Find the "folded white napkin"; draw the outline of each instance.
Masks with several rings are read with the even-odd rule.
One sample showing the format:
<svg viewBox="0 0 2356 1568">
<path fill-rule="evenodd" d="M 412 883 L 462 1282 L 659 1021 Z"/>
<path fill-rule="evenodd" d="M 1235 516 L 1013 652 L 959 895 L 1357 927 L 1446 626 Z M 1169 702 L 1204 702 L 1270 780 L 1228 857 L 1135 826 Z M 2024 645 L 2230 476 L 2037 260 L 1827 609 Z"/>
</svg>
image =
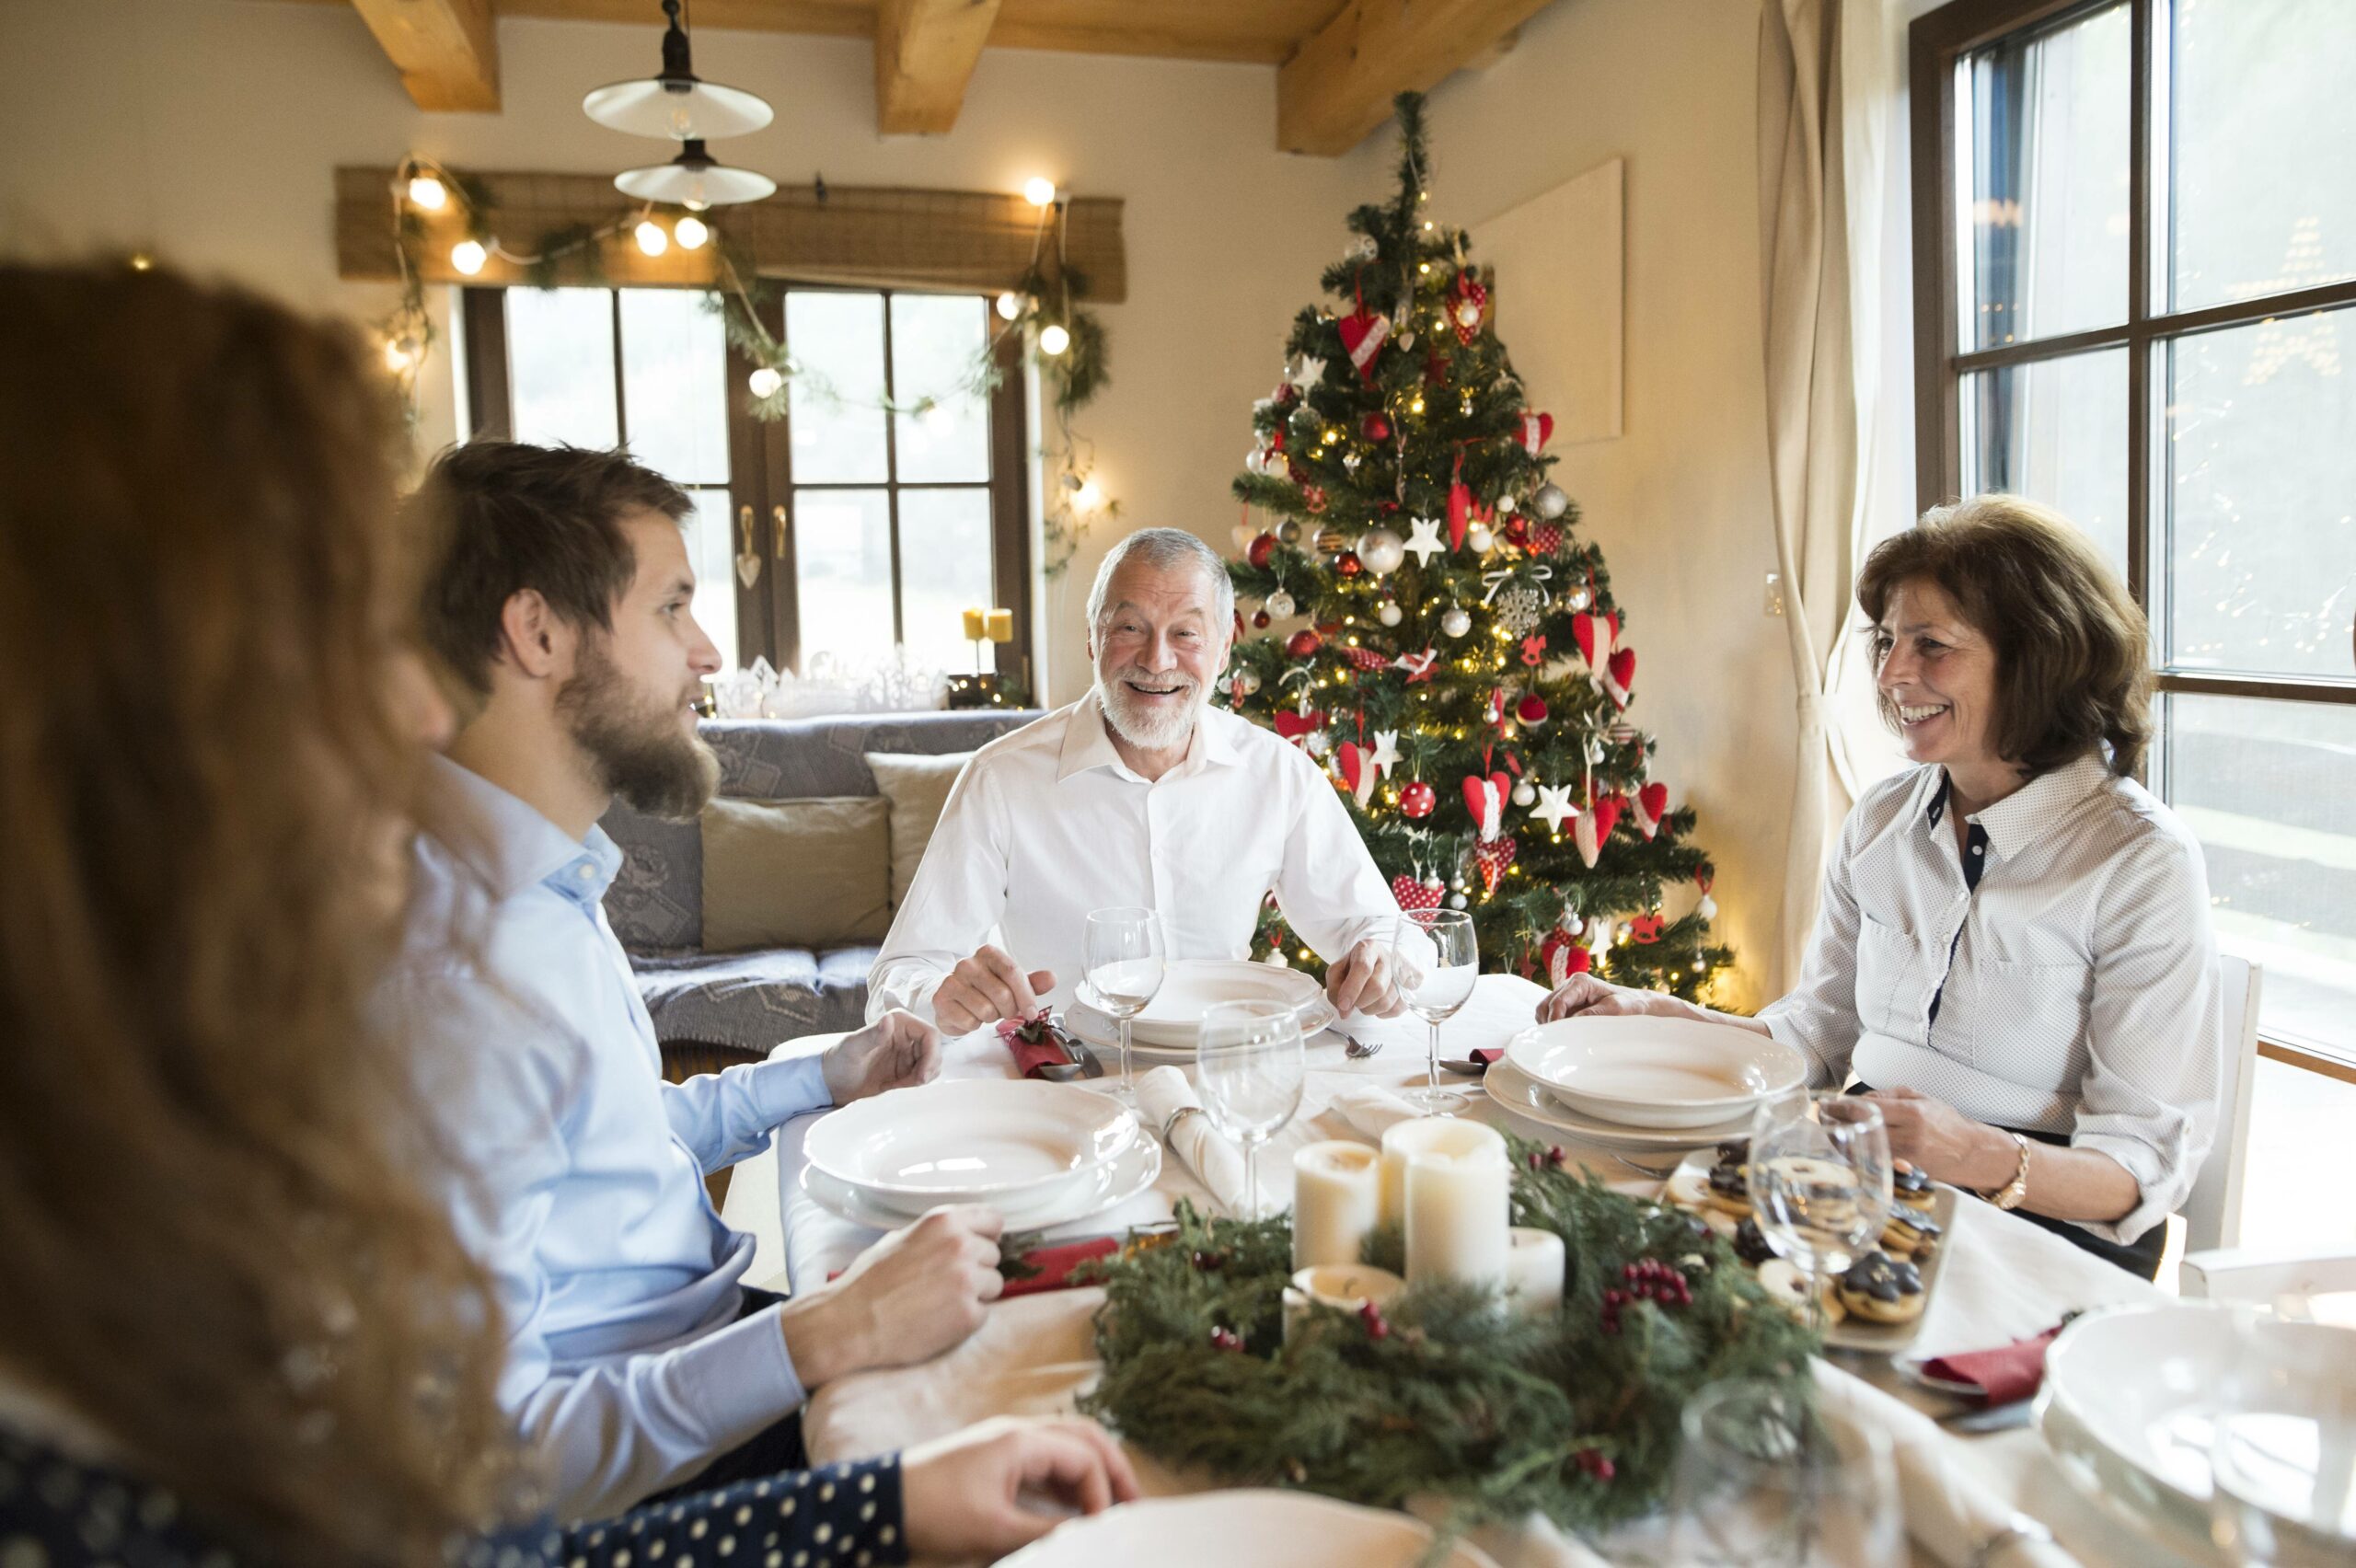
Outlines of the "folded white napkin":
<svg viewBox="0 0 2356 1568">
<path fill-rule="evenodd" d="M 1162 1136 L 1172 1153 L 1198 1179 L 1218 1209 L 1231 1215 L 1242 1212 L 1247 1175 L 1242 1152 L 1216 1131 L 1191 1085 L 1178 1067 L 1162 1065 L 1145 1073 L 1137 1078 L 1137 1100 L 1141 1120 L 1149 1130 Z"/>
<path fill-rule="evenodd" d="M 1986 1548 L 2022 1522 L 2015 1509 L 1954 1462 L 1957 1440 L 1945 1435 L 1929 1417 L 1848 1373 L 1819 1362 L 1815 1378 L 1821 1407 L 1864 1427 L 1880 1430 L 1889 1437 L 1907 1531 L 1924 1551 L 1949 1568 L 2081 1568 L 2077 1559 L 2060 1546 L 2042 1539 L 2015 1539 L 2001 1551 L 1987 1552 Z"/>
<path fill-rule="evenodd" d="M 1423 1114 L 1392 1090 L 1376 1082 L 1354 1086 L 1334 1094 L 1326 1108 L 1341 1116 L 1350 1126 L 1379 1144 L 1389 1128 L 1405 1121 L 1419 1119 Z"/>
</svg>

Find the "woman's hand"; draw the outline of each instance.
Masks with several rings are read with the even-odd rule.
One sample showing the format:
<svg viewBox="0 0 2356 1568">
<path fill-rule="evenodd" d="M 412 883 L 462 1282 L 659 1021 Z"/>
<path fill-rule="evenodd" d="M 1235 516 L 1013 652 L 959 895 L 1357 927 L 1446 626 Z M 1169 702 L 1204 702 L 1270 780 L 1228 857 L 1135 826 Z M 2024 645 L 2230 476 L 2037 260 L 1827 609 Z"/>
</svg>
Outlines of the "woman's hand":
<svg viewBox="0 0 2356 1568">
<path fill-rule="evenodd" d="M 1903 1087 L 1876 1090 L 1865 1097 L 1877 1103 L 1883 1115 L 1890 1152 L 1894 1159 L 1903 1159 L 1934 1180 L 1973 1191 L 1989 1191 L 2007 1184 L 2018 1168 L 2018 1147 L 2005 1132 L 1967 1117 L 1945 1102 Z"/>
<path fill-rule="evenodd" d="M 1093 1422 L 1077 1417 L 1025 1420 L 999 1416 L 941 1439 L 908 1449 L 902 1458 L 904 1529 L 910 1553 L 915 1558 L 997 1559 L 1044 1535 L 1066 1516 L 1024 1505 L 1023 1492 L 1041 1493 L 1063 1508 L 1091 1515 L 1139 1495 L 1134 1472 L 1117 1443 Z"/>
<path fill-rule="evenodd" d="M 1541 1023 L 1571 1017 L 1600 1017 L 1655 1014 L 1680 1016 L 1684 1010 L 1683 1004 L 1665 993 L 1611 985 L 1590 974 L 1575 974 L 1541 1002 L 1535 1014 Z"/>
</svg>

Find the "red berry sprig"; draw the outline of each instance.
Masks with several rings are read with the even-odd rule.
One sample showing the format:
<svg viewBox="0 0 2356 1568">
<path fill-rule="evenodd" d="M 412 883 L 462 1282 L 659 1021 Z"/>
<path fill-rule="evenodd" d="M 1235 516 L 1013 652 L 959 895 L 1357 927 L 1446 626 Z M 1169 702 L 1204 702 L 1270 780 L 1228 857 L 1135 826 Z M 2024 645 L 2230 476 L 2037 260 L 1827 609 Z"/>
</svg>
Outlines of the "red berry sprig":
<svg viewBox="0 0 2356 1568">
<path fill-rule="evenodd" d="M 1530 1168 L 1533 1170 L 1542 1170 L 1549 1169 L 1562 1170 L 1567 1163 L 1567 1158 L 1560 1146 L 1552 1146 L 1543 1151 L 1532 1150 L 1527 1158 Z"/>
<path fill-rule="evenodd" d="M 1600 1316 L 1602 1331 L 1612 1335 L 1621 1332 L 1621 1314 L 1629 1304 L 1646 1299 L 1665 1309 L 1680 1309 L 1692 1305 L 1691 1284 L 1680 1270 L 1656 1258 L 1647 1257 L 1623 1265 L 1622 1275 L 1625 1288 L 1608 1288 L 1603 1294 Z"/>
<path fill-rule="evenodd" d="M 1213 1327 L 1208 1340 L 1214 1348 L 1231 1353 L 1241 1353 L 1244 1347 L 1243 1340 L 1231 1328 L 1222 1325 Z"/>
<path fill-rule="evenodd" d="M 1578 1451 L 1574 1459 L 1582 1471 L 1602 1482 L 1608 1483 L 1613 1480 L 1616 1470 L 1612 1460 L 1597 1449 L 1589 1448 Z"/>
<path fill-rule="evenodd" d="M 1377 1303 L 1371 1300 L 1362 1302 L 1357 1313 L 1369 1340 L 1380 1341 L 1388 1337 L 1392 1329 Z"/>
</svg>

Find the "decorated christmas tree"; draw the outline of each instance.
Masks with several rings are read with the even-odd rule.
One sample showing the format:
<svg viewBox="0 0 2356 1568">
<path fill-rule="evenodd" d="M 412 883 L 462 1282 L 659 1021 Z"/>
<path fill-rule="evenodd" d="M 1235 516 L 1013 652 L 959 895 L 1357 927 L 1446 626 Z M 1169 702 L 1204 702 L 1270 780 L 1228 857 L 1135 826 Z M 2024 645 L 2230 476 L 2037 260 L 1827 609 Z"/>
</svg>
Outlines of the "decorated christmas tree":
<svg viewBox="0 0 2356 1568">
<path fill-rule="evenodd" d="M 1627 722 L 1637 658 L 1600 551 L 1576 535 L 1577 511 L 1548 477 L 1552 417 L 1531 409 L 1491 320 L 1496 280 L 1469 259 L 1467 236 L 1426 217 L 1429 168 L 1419 95 L 1397 99 L 1402 148 L 1396 197 L 1349 214 L 1355 242 L 1321 282 L 1338 307 L 1303 309 L 1291 329 L 1283 384 L 1254 407 L 1256 444 L 1233 488 L 1247 508 L 1232 572 L 1240 634 L 1222 701 L 1301 746 L 1326 767 L 1403 907 L 1448 904 L 1473 911 L 1484 969 L 1520 972 L 1549 985 L 1582 970 L 1693 998 L 1733 954 L 1710 941 L 1712 864 L 1688 839 L 1695 817 L 1647 775 L 1655 744 Z M 1270 909 L 1254 951 L 1287 963 L 1312 960 Z M 1663 890 L 1692 881 L 1702 894 L 1689 913 L 1665 917 Z"/>
</svg>

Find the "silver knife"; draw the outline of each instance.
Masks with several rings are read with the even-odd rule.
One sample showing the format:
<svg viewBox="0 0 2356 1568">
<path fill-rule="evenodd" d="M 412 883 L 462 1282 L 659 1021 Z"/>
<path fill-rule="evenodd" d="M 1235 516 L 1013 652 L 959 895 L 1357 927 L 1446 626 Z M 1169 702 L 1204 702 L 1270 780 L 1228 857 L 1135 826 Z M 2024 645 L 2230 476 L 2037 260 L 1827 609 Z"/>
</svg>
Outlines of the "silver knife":
<svg viewBox="0 0 2356 1568">
<path fill-rule="evenodd" d="M 1967 1435 L 1981 1435 L 2026 1427 L 2030 1424 L 2034 1401 L 2024 1398 L 2006 1404 L 1970 1410 L 1953 1416 L 1940 1418 L 1938 1424 L 1947 1432 Z"/>
</svg>

